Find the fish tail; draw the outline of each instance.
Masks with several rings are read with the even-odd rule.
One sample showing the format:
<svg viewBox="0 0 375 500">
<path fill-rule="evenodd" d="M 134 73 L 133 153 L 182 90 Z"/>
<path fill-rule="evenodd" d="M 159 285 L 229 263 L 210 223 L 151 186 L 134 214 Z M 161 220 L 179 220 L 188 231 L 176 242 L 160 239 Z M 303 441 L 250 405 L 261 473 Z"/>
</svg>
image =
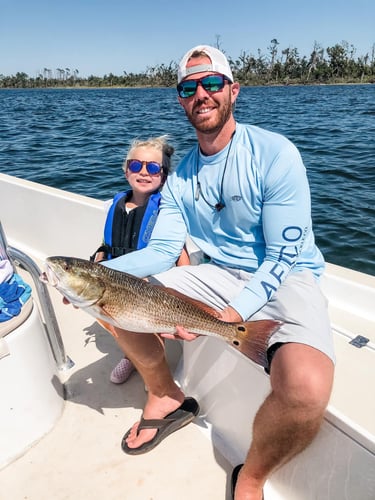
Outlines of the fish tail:
<svg viewBox="0 0 375 500">
<path fill-rule="evenodd" d="M 267 354 L 268 342 L 270 338 L 279 328 L 282 324 L 282 321 L 270 320 L 259 320 L 255 321 L 250 321 L 241 323 L 236 325 L 236 329 L 237 333 L 230 343 L 236 349 L 256 363 L 264 367 L 268 366 Z"/>
</svg>

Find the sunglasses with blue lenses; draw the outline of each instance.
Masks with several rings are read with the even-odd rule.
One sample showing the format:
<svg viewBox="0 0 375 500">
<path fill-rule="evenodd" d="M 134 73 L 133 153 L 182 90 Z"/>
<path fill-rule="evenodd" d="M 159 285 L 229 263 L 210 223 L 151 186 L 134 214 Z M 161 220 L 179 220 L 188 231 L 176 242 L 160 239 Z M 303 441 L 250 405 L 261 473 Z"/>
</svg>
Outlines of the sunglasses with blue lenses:
<svg viewBox="0 0 375 500">
<path fill-rule="evenodd" d="M 186 80 L 181 82 L 177 85 L 177 89 L 178 95 L 182 98 L 188 98 L 194 96 L 197 90 L 199 83 L 203 88 L 203 89 L 209 92 L 217 92 L 223 89 L 225 82 L 229 82 L 229 79 L 223 75 L 219 74 L 214 74 L 198 79 Z"/>
<path fill-rule="evenodd" d="M 128 159 L 126 163 L 127 168 L 130 172 L 135 173 L 139 173 L 142 169 L 142 168 L 144 164 L 149 175 L 159 175 L 163 167 L 158 162 L 154 161 L 143 161 L 136 159 Z"/>
</svg>

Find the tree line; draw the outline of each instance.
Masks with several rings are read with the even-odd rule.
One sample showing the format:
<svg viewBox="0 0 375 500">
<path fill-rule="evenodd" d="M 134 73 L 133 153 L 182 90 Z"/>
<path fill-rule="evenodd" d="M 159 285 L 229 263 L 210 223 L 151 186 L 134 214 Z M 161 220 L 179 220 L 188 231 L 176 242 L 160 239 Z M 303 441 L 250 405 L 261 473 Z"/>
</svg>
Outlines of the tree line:
<svg viewBox="0 0 375 500">
<path fill-rule="evenodd" d="M 278 39 L 272 39 L 265 54 L 259 48 L 256 55 L 243 51 L 235 60 L 227 54 L 233 73 L 234 79 L 244 85 L 334 84 L 339 83 L 375 83 L 375 43 L 372 47 L 370 52 L 362 56 L 357 56 L 355 47 L 345 41 L 326 48 L 315 42 L 310 56 L 300 56 L 297 48 L 288 47 L 280 50 Z M 147 67 L 145 71 L 138 73 L 128 73 L 124 70 L 122 75 L 107 74 L 101 77 L 92 75 L 85 77 L 80 77 L 78 69 L 64 68 L 51 69 L 46 67 L 35 77 L 31 77 L 23 72 L 17 72 L 16 75 L 6 76 L 0 73 L 0 88 L 83 87 L 171 87 L 176 85 L 177 63 L 173 60 L 168 64 L 162 64 L 151 67 Z M 216 46 L 222 50 L 219 40 L 217 36 Z"/>
</svg>

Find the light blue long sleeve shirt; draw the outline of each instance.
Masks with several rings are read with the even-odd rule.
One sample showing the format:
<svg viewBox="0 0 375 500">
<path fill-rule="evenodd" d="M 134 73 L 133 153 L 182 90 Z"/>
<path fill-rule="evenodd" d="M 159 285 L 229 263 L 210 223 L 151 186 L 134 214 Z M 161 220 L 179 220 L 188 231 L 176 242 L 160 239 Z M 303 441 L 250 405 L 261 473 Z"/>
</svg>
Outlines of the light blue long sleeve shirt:
<svg viewBox="0 0 375 500">
<path fill-rule="evenodd" d="M 216 264 L 245 270 L 254 273 L 245 287 L 230 304 L 245 320 L 266 304 L 289 273 L 309 268 L 317 278 L 324 271 L 324 260 L 314 241 L 311 219 L 310 192 L 305 168 L 297 148 L 284 136 L 256 127 L 237 123 L 232 145 L 211 156 L 204 156 L 196 146 L 183 159 L 173 174 L 169 176 L 163 190 L 159 216 L 147 247 L 143 249 L 107 262 L 103 265 L 142 277 L 161 272 L 172 267 L 179 256 L 188 233 L 197 246 Z M 226 207 L 219 211 L 214 209 L 214 205 L 222 200 Z M 200 190 L 197 185 L 197 171 L 199 180 Z M 227 167 L 224 171 L 228 151 Z"/>
</svg>

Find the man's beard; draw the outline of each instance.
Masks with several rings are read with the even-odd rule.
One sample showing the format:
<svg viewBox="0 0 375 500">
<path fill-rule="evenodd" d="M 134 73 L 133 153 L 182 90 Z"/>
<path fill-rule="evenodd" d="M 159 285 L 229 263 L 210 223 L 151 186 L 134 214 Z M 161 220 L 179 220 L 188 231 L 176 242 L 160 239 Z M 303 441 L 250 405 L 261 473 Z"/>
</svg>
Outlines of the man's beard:
<svg viewBox="0 0 375 500">
<path fill-rule="evenodd" d="M 211 120 L 204 121 L 200 121 L 196 123 L 194 115 L 189 113 L 185 110 L 186 115 L 188 119 L 193 126 L 196 130 L 202 133 L 214 133 L 220 131 L 228 120 L 229 120 L 232 114 L 232 104 L 229 100 L 224 103 L 218 109 L 218 117 L 213 124 Z"/>
</svg>

